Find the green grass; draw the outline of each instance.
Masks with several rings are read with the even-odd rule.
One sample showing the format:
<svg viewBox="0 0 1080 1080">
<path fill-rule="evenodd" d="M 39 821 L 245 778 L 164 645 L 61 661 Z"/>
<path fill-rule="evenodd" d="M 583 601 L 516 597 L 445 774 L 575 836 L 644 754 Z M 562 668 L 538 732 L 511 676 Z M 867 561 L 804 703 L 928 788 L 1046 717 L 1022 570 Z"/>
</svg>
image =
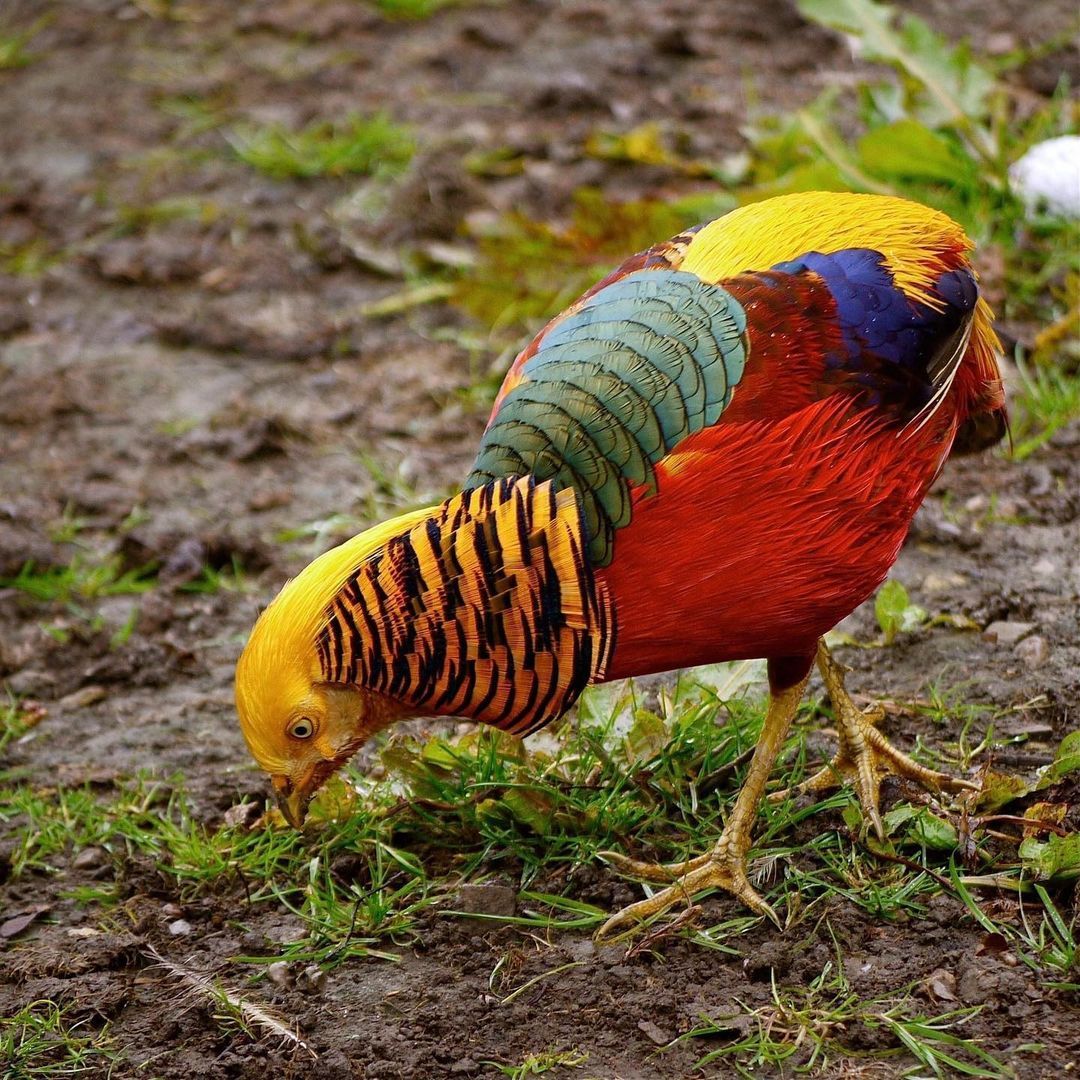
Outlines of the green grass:
<svg viewBox="0 0 1080 1080">
<path fill-rule="evenodd" d="M 470 918 L 454 902 L 460 883 L 510 878 L 519 896 L 516 915 L 479 917 L 538 936 L 595 932 L 610 912 L 574 897 L 571 870 L 596 863 L 598 851 L 612 847 L 649 859 L 676 860 L 705 850 L 722 828 L 762 722 L 763 706 L 753 664 L 709 668 L 661 692 L 655 707 L 645 708 L 631 685 L 588 690 L 575 723 L 565 723 L 527 754 L 521 741 L 489 729 L 423 742 L 397 734 L 383 743 L 375 770 L 339 777 L 314 801 L 305 833 L 285 829 L 273 810 L 252 828 L 208 826 L 191 808 L 182 777 L 134 779 L 106 794 L 90 788 L 38 787 L 8 778 L 0 789 L 0 834 L 5 835 L 12 879 L 61 875 L 78 852 L 92 846 L 106 851 L 113 874 L 68 889 L 68 894 L 106 920 L 131 900 L 127 867 L 154 868 L 157 894 L 185 904 L 211 900 L 244 922 L 261 911 L 292 913 L 301 927 L 295 937 L 265 952 L 232 958 L 256 979 L 276 959 L 331 968 L 357 958 L 392 960 L 433 918 Z M 1045 984 L 1064 990 L 1077 986 L 1077 931 L 1059 897 L 1080 866 L 1047 863 L 1047 836 L 1003 847 L 980 821 L 978 804 L 958 814 L 934 803 L 896 806 L 885 818 L 889 835 L 884 845 L 869 841 L 851 792 L 845 788 L 814 803 L 786 799 L 761 807 L 750 870 L 768 901 L 784 914 L 789 932 L 812 937 L 844 901 L 883 924 L 925 916 L 933 899 L 945 892 L 965 905 L 968 924 L 997 935 Z M 703 1057 L 751 1076 L 756 1068 L 842 1060 L 854 1029 L 877 1027 L 883 1060 L 916 1059 L 929 1074 L 952 1075 L 958 1062 L 977 1076 L 1011 1075 L 963 1033 L 967 1012 L 928 1013 L 904 985 L 877 1001 L 860 1001 L 843 981 L 840 958 L 807 988 L 775 986 L 771 1005 L 732 1003 L 739 1019 L 708 1017 L 687 1037 L 702 1040 Z M 637 941 L 650 950 L 675 933 L 702 947 L 738 957 L 741 937 L 761 920 L 741 910 L 711 921 L 699 910 L 656 917 Z M 505 1002 L 534 988 L 507 954 L 491 971 L 492 993 Z M 778 787 L 804 775 L 800 736 L 795 735 L 773 782 Z M 1048 777 L 1054 783 L 1080 767 L 1080 752 L 1068 741 Z M 1011 917 L 982 903 L 986 883 L 1019 899 Z M 977 853 L 974 872 L 960 861 L 962 827 Z M 555 1059 L 540 1054 L 502 1069 L 538 1069 Z M 955 769 L 955 753 L 919 758 Z M 817 707 L 808 702 L 801 718 L 814 721 Z M 23 730 L 11 705 L 12 731 Z M 946 710 L 941 698 L 925 708 Z"/>
<path fill-rule="evenodd" d="M 368 0 L 368 2 L 387 18 L 414 21 L 428 18 L 439 11 L 454 6 L 460 6 L 465 0 Z"/>
<path fill-rule="evenodd" d="M 35 36 L 52 21 L 53 15 L 45 15 L 35 21 L 25 29 L 14 31 L 0 25 L 0 72 L 14 70 L 27 66 L 38 57 L 27 48 Z"/>
<path fill-rule="evenodd" d="M 872 1032 L 883 1028 L 895 1038 L 895 1047 L 873 1057 L 891 1061 L 908 1053 L 928 1075 L 985 1077 L 1006 1080 L 1016 1075 L 1012 1068 L 980 1047 L 976 1041 L 962 1037 L 963 1023 L 980 1010 L 970 1007 L 927 1017 L 923 1005 L 911 996 L 916 987 L 905 987 L 889 997 L 867 1001 L 851 990 L 839 956 L 836 963 L 831 962 L 805 987 L 785 988 L 772 981 L 772 1004 L 751 1008 L 736 1000 L 734 1010 L 722 1017 L 706 1017 L 680 1041 L 707 1039 L 725 1044 L 704 1054 L 697 1062 L 697 1068 L 722 1064 L 745 1077 L 760 1075 L 762 1068 L 810 1072 L 841 1063 L 853 1064 L 867 1054 L 848 1046 L 859 1028 Z M 912 1075 L 910 1068 L 893 1075 Z"/>
<path fill-rule="evenodd" d="M 58 250 L 43 236 L 36 236 L 24 243 L 12 245 L 0 243 L 0 271 L 12 276 L 32 278 L 40 277 L 46 271 L 64 258 L 64 253 Z"/>
<path fill-rule="evenodd" d="M 211 225 L 218 221 L 223 213 L 221 207 L 213 201 L 185 195 L 165 198 L 144 204 L 120 205 L 115 212 L 116 231 L 119 235 L 142 234 L 175 222 L 190 222 L 205 226 Z"/>
<path fill-rule="evenodd" d="M 71 1020 L 69 1011 L 48 1000 L 39 1000 L 31 1003 L 13 1015 L 0 1017 L 0 1061 L 5 1062 L 5 1076 L 27 1080 L 52 1077 L 68 1077 L 84 1075 L 107 1076 L 119 1056 L 111 1044 L 106 1028 L 96 1032 L 87 1018 Z"/>
<path fill-rule="evenodd" d="M 1046 444 L 1060 429 L 1080 416 L 1080 374 L 1068 372 L 1050 362 L 1032 368 L 1025 365 L 1020 367 L 1021 385 L 1012 426 L 1013 454 L 1019 460 L 1026 458 Z"/>
<path fill-rule="evenodd" d="M 20 738 L 39 722 L 44 714 L 43 707 L 31 704 L 24 706 L 17 697 L 9 693 L 6 701 L 0 703 L 0 754 L 4 751 L 8 744 Z"/>
<path fill-rule="evenodd" d="M 14 589 L 34 602 L 44 605 L 66 605 L 71 613 L 91 622 L 100 617 L 80 603 L 109 597 L 141 595 L 157 587 L 158 563 L 150 563 L 142 567 L 126 568 L 119 557 L 99 559 L 80 552 L 67 565 L 40 567 L 31 562 L 26 563 L 15 577 L 0 577 L 0 588 Z M 197 576 L 176 586 L 182 593 L 215 593 L 222 590 L 243 591 L 246 587 L 243 568 L 234 555 L 230 565 L 221 567 L 204 565 Z M 76 521 L 63 520 L 56 525 L 56 535 L 68 538 L 77 534 L 80 527 Z"/>
<path fill-rule="evenodd" d="M 588 1063 L 589 1053 L 575 1050 L 551 1050 L 529 1055 L 517 1065 L 507 1065 L 492 1061 L 483 1062 L 490 1065 L 510 1080 L 527 1080 L 528 1077 L 539 1076 L 556 1069 L 581 1069 Z"/>
<path fill-rule="evenodd" d="M 721 194 L 707 199 L 689 198 L 673 202 L 650 200 L 613 204 L 599 190 L 588 188 L 576 191 L 569 222 L 559 225 L 535 220 L 522 213 L 509 213 L 490 231 L 478 237 L 478 259 L 458 274 L 451 300 L 502 339 L 517 339 L 562 309 L 629 255 L 677 232 L 687 226 L 731 207 Z"/>
<path fill-rule="evenodd" d="M 65 566 L 37 567 L 31 562 L 26 563 L 15 577 L 0 577 L 0 588 L 15 589 L 35 601 L 46 603 L 68 603 L 75 600 L 144 593 L 153 587 L 153 567 L 148 567 L 124 570 L 118 558 L 98 562 L 77 557 Z"/>
<path fill-rule="evenodd" d="M 339 122 L 319 121 L 295 132 L 278 125 L 236 127 L 226 136 L 238 158 L 253 168 L 274 179 L 281 180 L 399 172 L 409 163 L 415 148 L 413 137 L 407 129 L 394 123 L 384 113 L 368 117 L 351 115 Z"/>
</svg>

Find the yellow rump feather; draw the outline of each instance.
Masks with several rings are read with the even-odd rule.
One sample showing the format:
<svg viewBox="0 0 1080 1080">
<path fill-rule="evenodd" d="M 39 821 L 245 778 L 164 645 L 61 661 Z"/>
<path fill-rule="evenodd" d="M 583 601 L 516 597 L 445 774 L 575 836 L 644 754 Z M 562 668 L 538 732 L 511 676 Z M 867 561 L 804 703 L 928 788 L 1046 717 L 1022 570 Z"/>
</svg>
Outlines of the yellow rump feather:
<svg viewBox="0 0 1080 1080">
<path fill-rule="evenodd" d="M 890 196 L 834 192 L 800 192 L 745 206 L 709 223 L 696 233 L 686 249 L 680 268 L 713 283 L 749 270 L 762 270 L 814 250 L 827 255 L 847 248 L 865 248 L 880 252 L 897 285 L 914 300 L 940 307 L 930 290 L 948 259 L 973 247 L 962 229 L 946 215 L 914 202 Z"/>
</svg>

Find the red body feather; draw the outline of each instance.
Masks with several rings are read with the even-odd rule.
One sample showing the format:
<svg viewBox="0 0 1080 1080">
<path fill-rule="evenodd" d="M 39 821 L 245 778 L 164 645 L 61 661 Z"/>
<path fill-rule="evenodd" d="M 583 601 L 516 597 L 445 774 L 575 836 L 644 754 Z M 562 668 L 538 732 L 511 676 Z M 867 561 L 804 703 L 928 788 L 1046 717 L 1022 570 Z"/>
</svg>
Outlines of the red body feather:
<svg viewBox="0 0 1080 1080">
<path fill-rule="evenodd" d="M 895 561 L 913 515 L 937 473 L 951 440 L 955 419 L 942 413 L 913 440 L 901 440 L 872 414 L 849 412 L 842 399 L 822 400 L 779 419 L 720 424 L 693 437 L 659 465 L 657 495 L 636 498 L 632 523 L 620 532 L 618 557 L 597 575 L 610 592 L 620 622 L 617 643 L 606 677 L 613 678 L 734 659 L 811 655 L 817 639 L 871 595 Z"/>
</svg>

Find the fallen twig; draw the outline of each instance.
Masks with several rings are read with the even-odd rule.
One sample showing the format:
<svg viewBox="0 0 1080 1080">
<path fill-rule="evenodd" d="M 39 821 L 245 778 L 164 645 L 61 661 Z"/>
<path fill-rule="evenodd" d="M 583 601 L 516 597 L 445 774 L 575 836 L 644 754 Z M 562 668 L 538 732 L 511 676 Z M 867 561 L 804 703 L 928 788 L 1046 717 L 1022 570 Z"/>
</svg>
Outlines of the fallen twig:
<svg viewBox="0 0 1080 1080">
<path fill-rule="evenodd" d="M 223 1005 L 235 1012 L 242 1021 L 265 1033 L 278 1038 L 290 1045 L 303 1050 L 315 1061 L 319 1056 L 295 1031 L 266 1007 L 243 997 L 237 992 L 228 988 L 212 976 L 162 956 L 152 945 L 146 949 L 147 955 L 170 975 L 182 982 L 194 995 L 203 997 L 212 1004 Z"/>
</svg>

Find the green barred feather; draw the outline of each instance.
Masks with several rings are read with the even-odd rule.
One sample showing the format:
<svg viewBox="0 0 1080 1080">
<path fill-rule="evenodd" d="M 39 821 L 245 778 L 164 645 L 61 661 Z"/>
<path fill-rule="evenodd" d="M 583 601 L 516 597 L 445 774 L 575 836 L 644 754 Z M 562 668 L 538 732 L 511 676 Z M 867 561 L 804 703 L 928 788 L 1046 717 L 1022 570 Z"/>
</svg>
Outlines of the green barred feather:
<svg viewBox="0 0 1080 1080">
<path fill-rule="evenodd" d="M 687 436 L 717 421 L 741 378 L 747 358 L 746 317 L 732 294 L 689 273 L 670 270 L 637 270 L 609 284 L 546 330 L 534 355 L 521 368 L 522 380 L 506 395 L 488 427 L 466 487 L 476 487 L 502 477 L 529 474 L 540 480 L 554 479 L 559 488 L 572 487 L 580 498 L 589 541 L 588 554 L 594 566 L 606 566 L 612 558 L 614 530 L 630 522 L 632 486 L 654 486 L 654 465 Z"/>
</svg>

